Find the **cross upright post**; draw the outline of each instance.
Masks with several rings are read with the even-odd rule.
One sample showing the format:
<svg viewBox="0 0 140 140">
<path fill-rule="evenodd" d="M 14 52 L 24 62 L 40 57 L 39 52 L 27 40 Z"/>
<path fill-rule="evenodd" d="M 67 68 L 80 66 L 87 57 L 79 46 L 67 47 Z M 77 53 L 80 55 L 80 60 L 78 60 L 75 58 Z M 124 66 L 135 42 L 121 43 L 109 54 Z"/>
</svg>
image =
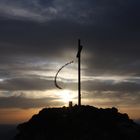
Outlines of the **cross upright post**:
<svg viewBox="0 0 140 140">
<path fill-rule="evenodd" d="M 77 55 L 78 61 L 78 106 L 81 106 L 81 53 L 83 46 L 81 44 L 80 38 L 78 41 L 78 51 Z"/>
</svg>

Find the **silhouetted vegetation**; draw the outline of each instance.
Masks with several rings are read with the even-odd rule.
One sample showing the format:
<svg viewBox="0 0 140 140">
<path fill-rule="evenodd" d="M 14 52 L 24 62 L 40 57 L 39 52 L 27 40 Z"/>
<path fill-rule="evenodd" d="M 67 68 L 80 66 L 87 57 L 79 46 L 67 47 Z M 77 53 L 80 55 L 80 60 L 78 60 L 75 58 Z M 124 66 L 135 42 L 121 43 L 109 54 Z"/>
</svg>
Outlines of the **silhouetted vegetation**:
<svg viewBox="0 0 140 140">
<path fill-rule="evenodd" d="M 64 107 L 62 108 L 46 108 L 40 111 L 39 114 L 33 116 L 28 122 L 18 125 L 18 128 L 19 132 L 15 139 L 16 140 L 140 140 L 140 126 L 137 124 L 132 121 L 134 120 L 129 119 L 128 115 L 119 113 L 117 109 L 115 108 L 100 109 L 90 106 L 75 106 L 71 108 Z"/>
</svg>

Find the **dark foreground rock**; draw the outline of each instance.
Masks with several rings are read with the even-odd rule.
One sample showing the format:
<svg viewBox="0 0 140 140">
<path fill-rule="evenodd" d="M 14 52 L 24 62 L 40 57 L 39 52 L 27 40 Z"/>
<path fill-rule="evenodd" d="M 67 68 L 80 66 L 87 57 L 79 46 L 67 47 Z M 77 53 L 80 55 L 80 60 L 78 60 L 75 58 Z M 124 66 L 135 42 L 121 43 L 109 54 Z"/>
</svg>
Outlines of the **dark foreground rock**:
<svg viewBox="0 0 140 140">
<path fill-rule="evenodd" d="M 116 108 L 106 109 L 100 109 L 90 106 L 85 106 L 77 107 L 79 106 L 75 106 L 71 108 L 62 107 L 64 108 L 46 108 L 40 111 L 39 114 L 33 116 L 28 122 L 18 125 L 19 134 L 15 137 L 15 140 L 140 140 L 140 126 L 132 121 L 128 116 L 127 114 L 120 114 Z"/>
</svg>

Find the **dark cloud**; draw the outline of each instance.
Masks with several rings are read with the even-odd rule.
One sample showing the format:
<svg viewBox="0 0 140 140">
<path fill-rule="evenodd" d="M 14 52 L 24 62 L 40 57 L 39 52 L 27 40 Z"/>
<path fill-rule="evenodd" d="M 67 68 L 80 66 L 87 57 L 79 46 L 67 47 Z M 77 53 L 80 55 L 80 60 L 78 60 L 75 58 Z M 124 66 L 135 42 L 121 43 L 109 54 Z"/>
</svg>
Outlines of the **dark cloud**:
<svg viewBox="0 0 140 140">
<path fill-rule="evenodd" d="M 29 75 L 28 76 L 30 77 L 24 77 L 16 78 L 6 79 L 2 81 L 0 81 L 0 90 L 3 91 L 31 91 L 29 92 L 36 91 L 43 91 L 48 90 L 57 89 L 54 83 L 54 77 L 43 76 Z M 57 83 L 63 87 L 63 89 L 66 89 L 77 90 L 77 84 L 73 81 L 75 80 L 68 80 L 67 77 L 65 78 L 58 77 L 57 79 Z M 45 78 L 47 79 L 44 79 Z"/>
<path fill-rule="evenodd" d="M 20 108 L 24 109 L 33 108 L 44 107 L 54 105 L 52 101 L 54 100 L 51 98 L 35 99 L 25 98 L 18 96 L 20 97 L 0 97 L 0 108 Z M 59 103 L 55 102 L 55 105 L 59 105 L 57 106 L 62 105 L 60 104 L 62 103 L 58 102 Z"/>
<path fill-rule="evenodd" d="M 33 77 L 35 78 L 16 78 L 4 80 L 4 81 L 0 83 L 0 89 L 3 90 L 17 91 L 18 90 L 45 90 L 52 89 L 54 88 L 54 84 L 53 81 L 49 80 L 48 80 L 37 78 Z"/>
<path fill-rule="evenodd" d="M 68 60 L 76 59 L 77 43 L 78 38 L 82 38 L 83 50 L 82 61 L 84 74 L 90 76 L 113 76 L 111 75 L 120 76 L 130 76 L 134 77 L 134 80 L 127 79 L 127 82 L 121 81 L 117 83 L 107 80 L 103 81 L 87 81 L 83 82 L 83 90 L 105 92 L 112 92 L 112 96 L 116 97 L 116 98 L 127 93 L 135 93 L 129 97 L 131 97 L 139 94 L 139 79 L 135 80 L 140 77 L 140 54 L 139 56 L 140 48 L 140 17 L 139 19 L 140 11 L 140 2 L 137 0 L 85 0 L 41 0 L 21 0 L 17 1 L 13 0 L 1 0 L 0 5 L 0 61 L 0 78 L 5 79 L 0 85 L 0 90 L 45 90 L 54 88 L 52 79 L 48 80 L 46 76 L 42 76 L 42 79 L 37 77 L 33 72 L 40 74 L 44 72 L 48 73 L 53 71 L 55 73 L 59 69 L 59 65 Z M 63 87 L 76 90 L 76 86 L 75 83 L 71 83 Z M 32 77 L 26 77 L 31 75 L 32 72 Z M 113 92 L 118 93 L 117 96 Z M 135 97 L 139 100 L 138 96 Z M 30 72 L 30 74 L 26 73 Z"/>
<path fill-rule="evenodd" d="M 103 80 L 96 80 L 94 81 L 86 81 L 82 83 L 83 87 L 83 89 L 85 89 L 87 91 L 106 91 L 113 92 L 111 93 L 117 92 L 121 94 L 125 93 L 129 93 L 134 94 L 132 93 L 139 92 L 140 90 L 140 85 L 139 83 L 135 83 L 130 81 L 124 82 L 118 82 L 114 83 L 116 82 L 109 80 L 101 81 Z"/>
<path fill-rule="evenodd" d="M 139 35 L 138 32 L 134 33 L 131 31 L 122 31 L 122 27 L 116 31 L 110 31 L 107 29 L 102 29 L 103 27 L 96 29 L 96 26 L 77 25 L 76 23 L 67 22 L 63 20 L 64 21 L 59 21 L 50 23 L 42 26 L 39 24 L 35 24 L 31 22 L 24 23 L 23 21 L 17 21 L 17 25 L 15 20 L 13 25 L 16 25 L 15 29 L 9 21 L 5 21 L 9 24 L 5 27 L 12 26 L 9 28 L 14 29 L 13 31 L 7 30 L 3 30 L 1 36 L 1 42 L 0 46 L 1 50 L 1 57 L 7 55 L 6 60 L 3 58 L 0 60 L 6 61 L 7 59 L 14 59 L 15 62 L 15 58 L 12 56 L 21 56 L 19 57 L 26 56 L 31 57 L 35 56 L 40 57 L 46 57 L 46 59 L 54 58 L 58 57 L 62 59 L 63 53 L 69 49 L 76 51 L 76 40 L 80 35 L 84 42 L 84 51 L 89 52 L 91 56 L 90 59 L 85 59 L 84 62 L 89 68 L 89 70 L 93 70 L 94 67 L 94 73 L 101 74 L 107 73 L 108 74 L 112 73 L 117 74 L 125 74 L 123 73 L 133 74 L 137 75 L 137 72 L 139 75 L 139 68 L 140 64 L 139 60 L 139 47 L 140 43 L 138 39 Z M 18 24 L 19 22 L 23 23 L 23 25 Z M 10 43 L 4 43 L 8 41 Z"/>
</svg>

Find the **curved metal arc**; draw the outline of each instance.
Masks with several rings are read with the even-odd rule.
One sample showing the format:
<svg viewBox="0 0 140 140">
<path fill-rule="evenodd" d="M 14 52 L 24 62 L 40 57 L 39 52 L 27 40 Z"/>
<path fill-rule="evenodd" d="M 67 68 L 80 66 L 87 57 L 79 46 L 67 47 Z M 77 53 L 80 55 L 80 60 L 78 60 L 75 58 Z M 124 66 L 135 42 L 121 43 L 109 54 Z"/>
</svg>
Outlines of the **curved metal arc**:
<svg viewBox="0 0 140 140">
<path fill-rule="evenodd" d="M 57 83 L 57 77 L 60 71 L 65 67 L 70 64 L 74 62 L 75 61 L 71 61 L 67 63 L 60 68 L 56 74 L 55 77 L 54 83 L 57 88 L 62 89 Z"/>
</svg>

